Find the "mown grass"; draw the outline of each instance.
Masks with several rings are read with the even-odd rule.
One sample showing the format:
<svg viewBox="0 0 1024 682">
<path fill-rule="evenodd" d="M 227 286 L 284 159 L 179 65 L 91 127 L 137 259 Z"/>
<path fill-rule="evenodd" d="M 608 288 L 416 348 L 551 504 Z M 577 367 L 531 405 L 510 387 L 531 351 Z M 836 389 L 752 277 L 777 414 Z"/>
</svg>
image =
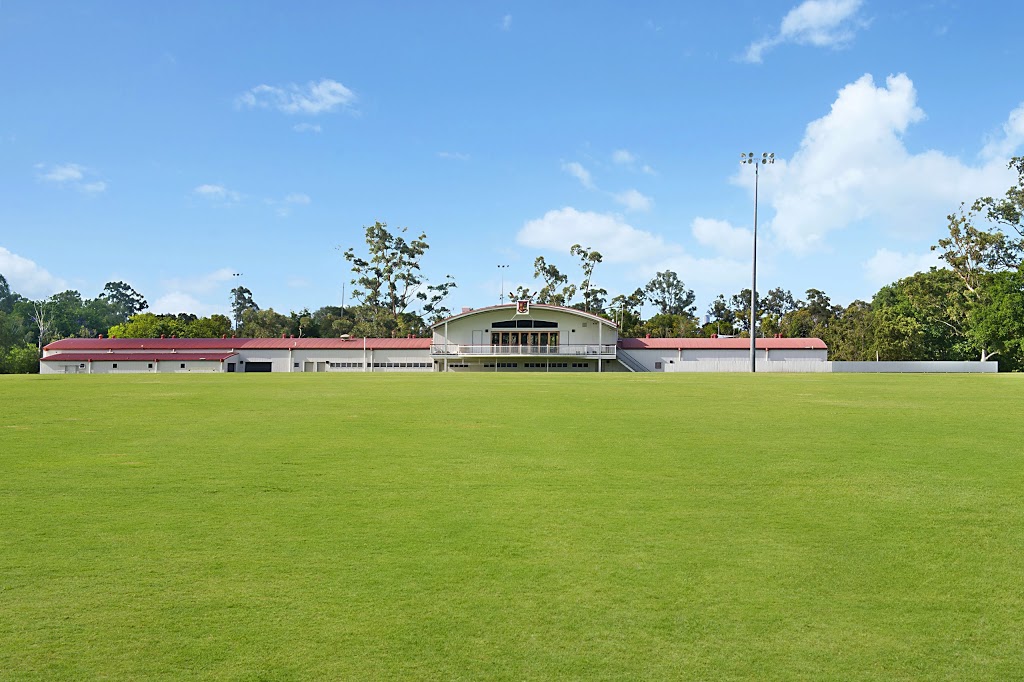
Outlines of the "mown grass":
<svg viewBox="0 0 1024 682">
<path fill-rule="evenodd" d="M 354 375 L 0 377 L 0 679 L 775 679 L 779 680 L 1024 679 L 1024 376 L 744 375 Z"/>
</svg>

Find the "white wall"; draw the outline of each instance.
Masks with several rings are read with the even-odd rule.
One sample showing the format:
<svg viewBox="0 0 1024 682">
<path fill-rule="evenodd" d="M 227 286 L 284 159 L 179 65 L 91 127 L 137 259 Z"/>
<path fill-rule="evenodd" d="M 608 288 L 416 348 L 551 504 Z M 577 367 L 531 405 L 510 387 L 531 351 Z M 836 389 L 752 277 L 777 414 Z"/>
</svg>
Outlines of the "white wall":
<svg viewBox="0 0 1024 682">
<path fill-rule="evenodd" d="M 834 361 L 830 363 L 832 372 L 841 373 L 872 373 L 876 372 L 893 373 L 993 373 L 998 372 L 998 363 L 993 361 L 938 361 L 896 362 L 890 361 L 874 362 Z"/>
<path fill-rule="evenodd" d="M 651 371 L 687 371 L 696 372 L 719 371 L 744 371 L 741 369 L 732 369 L 733 366 L 750 369 L 749 350 L 733 349 L 653 349 L 628 350 L 619 349 L 619 355 L 627 355 L 637 361 Z M 768 351 L 768 360 L 765 360 L 766 351 L 757 350 L 757 362 L 764 363 L 790 361 L 816 363 L 823 365 L 826 361 L 828 351 L 809 349 L 782 349 Z M 661 363 L 660 369 L 656 363 Z M 818 368 L 813 371 L 823 371 Z M 779 371 L 769 369 L 765 371 Z"/>
<path fill-rule="evenodd" d="M 559 344 L 616 344 L 618 337 L 616 329 L 608 323 L 601 323 L 585 315 L 562 310 L 553 310 L 533 306 L 529 315 L 514 315 L 514 309 L 486 310 L 476 313 L 472 313 L 447 324 L 448 344 L 471 345 L 473 342 L 473 330 L 484 331 L 484 345 L 490 345 L 490 331 L 503 332 L 525 331 L 530 332 L 559 332 Z M 492 329 L 491 324 L 497 321 L 522 320 L 526 319 L 547 321 L 556 323 L 558 328 L 518 329 Z M 445 324 L 435 328 L 432 344 L 445 344 Z"/>
</svg>

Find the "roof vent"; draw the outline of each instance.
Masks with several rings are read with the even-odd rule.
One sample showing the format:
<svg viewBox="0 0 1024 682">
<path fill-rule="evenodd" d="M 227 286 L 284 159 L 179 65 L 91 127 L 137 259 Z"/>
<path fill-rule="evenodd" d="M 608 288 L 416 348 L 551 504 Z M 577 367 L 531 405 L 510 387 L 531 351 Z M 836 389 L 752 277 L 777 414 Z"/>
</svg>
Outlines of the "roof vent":
<svg viewBox="0 0 1024 682">
<path fill-rule="evenodd" d="M 290 338 L 293 338 L 294 340 L 295 337 L 293 333 L 292 335 L 291 333 Z"/>
<path fill-rule="evenodd" d="M 344 341 L 348 341 L 350 339 L 350 335 L 346 334 L 342 334 L 340 337 L 340 339 Z"/>
<path fill-rule="evenodd" d="M 462 307 L 461 310 L 462 313 L 468 313 L 473 311 L 473 307 Z"/>
<path fill-rule="evenodd" d="M 162 334 L 160 336 L 161 339 L 164 339 L 166 335 Z"/>
<path fill-rule="evenodd" d="M 286 334 L 283 332 L 282 331 L 281 338 L 286 338 Z"/>
<path fill-rule="evenodd" d="M 172 333 L 171 338 L 173 339 L 177 338 L 176 333 Z"/>
<path fill-rule="evenodd" d="M 102 333 L 98 334 L 98 339 L 102 339 L 104 338 Z"/>
<path fill-rule="evenodd" d="M 648 334 L 644 337 L 648 339 L 652 337 L 651 336 L 648 332 Z"/>
</svg>

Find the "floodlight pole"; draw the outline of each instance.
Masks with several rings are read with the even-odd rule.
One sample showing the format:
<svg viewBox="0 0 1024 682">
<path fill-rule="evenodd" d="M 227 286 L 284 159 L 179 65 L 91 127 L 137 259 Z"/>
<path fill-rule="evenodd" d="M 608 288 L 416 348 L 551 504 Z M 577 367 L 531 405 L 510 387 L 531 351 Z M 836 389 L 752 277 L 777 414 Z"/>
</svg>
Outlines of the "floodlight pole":
<svg viewBox="0 0 1024 682">
<path fill-rule="evenodd" d="M 500 272 L 501 276 L 500 293 L 499 300 L 500 304 L 504 304 L 504 271 L 510 266 L 506 264 L 505 265 L 499 264 L 497 266 Z"/>
<path fill-rule="evenodd" d="M 758 203 L 759 165 L 774 164 L 774 153 L 765 152 L 760 159 L 755 159 L 753 153 L 741 154 L 741 163 L 753 164 L 755 168 L 755 190 L 753 236 L 752 281 L 750 300 L 750 373 L 756 373 L 756 306 L 757 302 L 756 287 L 757 239 Z"/>
<path fill-rule="evenodd" d="M 235 331 L 237 332 L 239 328 L 241 319 L 241 313 L 240 311 L 235 314 Z M 232 273 L 232 278 L 241 278 L 244 273 Z M 241 280 L 238 280 L 240 285 Z"/>
</svg>

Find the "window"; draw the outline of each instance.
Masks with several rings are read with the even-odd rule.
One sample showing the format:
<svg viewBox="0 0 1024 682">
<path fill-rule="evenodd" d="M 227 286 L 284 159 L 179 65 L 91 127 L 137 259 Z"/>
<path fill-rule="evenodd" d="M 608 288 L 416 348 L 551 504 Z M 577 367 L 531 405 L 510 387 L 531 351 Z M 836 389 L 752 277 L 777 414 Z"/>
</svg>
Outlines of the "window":
<svg viewBox="0 0 1024 682">
<path fill-rule="evenodd" d="M 655 369 L 662 369 L 663 367 L 663 363 L 659 361 L 660 362 L 655 362 Z"/>
<path fill-rule="evenodd" d="M 294 362 L 293 366 L 294 368 L 298 368 L 300 366 L 299 363 L 300 362 Z"/>
<path fill-rule="evenodd" d="M 148 369 L 152 369 L 153 367 L 153 363 L 148 363 Z"/>
<path fill-rule="evenodd" d="M 117 369 L 118 368 L 118 364 L 117 363 L 113 363 L 112 366 L 113 369 Z"/>
<path fill-rule="evenodd" d="M 181 369 L 184 369 L 186 367 L 185 363 L 181 363 L 180 366 Z"/>
<path fill-rule="evenodd" d="M 589 368 L 589 363 L 587 362 L 579 362 L 577 363 L 572 363 L 572 367 L 575 368 Z"/>
</svg>

